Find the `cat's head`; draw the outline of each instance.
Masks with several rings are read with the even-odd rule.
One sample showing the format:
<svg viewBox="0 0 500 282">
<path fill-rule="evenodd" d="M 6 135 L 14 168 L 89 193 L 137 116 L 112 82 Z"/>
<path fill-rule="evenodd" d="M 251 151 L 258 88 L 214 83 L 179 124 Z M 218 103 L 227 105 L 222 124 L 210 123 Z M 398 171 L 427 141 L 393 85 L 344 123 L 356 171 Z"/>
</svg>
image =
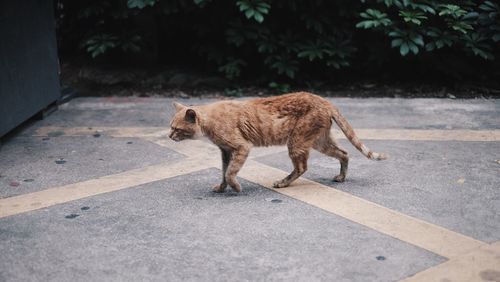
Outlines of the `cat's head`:
<svg viewBox="0 0 500 282">
<path fill-rule="evenodd" d="M 170 124 L 171 128 L 169 135 L 170 138 L 175 141 L 180 141 L 186 139 L 190 139 L 198 137 L 202 133 L 199 124 L 199 119 L 196 111 L 193 109 L 176 102 L 173 103 L 175 108 L 176 112 Z"/>
</svg>

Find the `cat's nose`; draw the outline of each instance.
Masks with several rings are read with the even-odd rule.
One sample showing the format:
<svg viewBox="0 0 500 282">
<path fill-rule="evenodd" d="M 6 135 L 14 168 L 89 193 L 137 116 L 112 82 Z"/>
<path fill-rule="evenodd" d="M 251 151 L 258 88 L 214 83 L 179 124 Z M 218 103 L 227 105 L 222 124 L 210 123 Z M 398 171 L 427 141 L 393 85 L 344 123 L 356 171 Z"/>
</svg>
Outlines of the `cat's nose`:
<svg viewBox="0 0 500 282">
<path fill-rule="evenodd" d="M 177 142 L 180 141 L 177 135 L 176 137 L 173 131 L 171 131 L 168 136 L 169 136 L 170 139 Z"/>
</svg>

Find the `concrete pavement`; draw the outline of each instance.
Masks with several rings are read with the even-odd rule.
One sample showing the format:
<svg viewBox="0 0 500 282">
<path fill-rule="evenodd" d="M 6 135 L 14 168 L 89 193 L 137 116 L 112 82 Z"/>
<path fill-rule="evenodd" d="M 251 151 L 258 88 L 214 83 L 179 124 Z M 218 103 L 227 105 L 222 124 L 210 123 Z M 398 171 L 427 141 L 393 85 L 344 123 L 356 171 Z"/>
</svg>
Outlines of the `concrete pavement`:
<svg viewBox="0 0 500 282">
<path fill-rule="evenodd" d="M 339 169 L 338 161 L 314 153 L 309 161 L 309 170 L 300 181 L 288 188 L 272 189 L 270 184 L 292 169 L 284 147 L 255 149 L 239 175 L 243 188 L 243 193 L 213 194 L 209 189 L 220 180 L 220 163 L 218 150 L 205 141 L 172 142 L 165 137 L 172 112 L 171 99 L 115 98 L 80 98 L 71 101 L 45 120 L 32 124 L 1 146 L 0 157 L 0 281 L 133 280 L 167 281 L 188 280 L 198 281 L 259 280 L 340 281 L 471 281 L 499 281 L 500 274 L 500 102 L 495 100 L 385 99 L 360 99 L 338 98 L 333 100 L 371 149 L 390 154 L 390 160 L 379 162 L 367 161 L 344 138 L 339 142 L 350 151 L 351 159 L 347 181 L 341 184 L 330 182 Z M 206 103 L 214 99 L 193 99 L 181 101 L 186 104 Z"/>
</svg>

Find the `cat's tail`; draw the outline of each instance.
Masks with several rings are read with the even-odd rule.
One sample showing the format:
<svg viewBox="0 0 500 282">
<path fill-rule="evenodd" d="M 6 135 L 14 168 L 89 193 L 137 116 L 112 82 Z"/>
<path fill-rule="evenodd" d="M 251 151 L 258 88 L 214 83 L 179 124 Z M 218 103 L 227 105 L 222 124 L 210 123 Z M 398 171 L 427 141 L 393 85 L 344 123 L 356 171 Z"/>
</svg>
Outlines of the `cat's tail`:
<svg viewBox="0 0 500 282">
<path fill-rule="evenodd" d="M 354 131 L 354 130 L 347 120 L 341 115 L 337 108 L 332 105 L 332 118 L 336 123 L 354 147 L 360 151 L 363 155 L 370 159 L 375 160 L 384 160 L 388 157 L 383 153 L 379 153 L 372 151 L 365 145 L 361 141 L 357 136 Z"/>
</svg>

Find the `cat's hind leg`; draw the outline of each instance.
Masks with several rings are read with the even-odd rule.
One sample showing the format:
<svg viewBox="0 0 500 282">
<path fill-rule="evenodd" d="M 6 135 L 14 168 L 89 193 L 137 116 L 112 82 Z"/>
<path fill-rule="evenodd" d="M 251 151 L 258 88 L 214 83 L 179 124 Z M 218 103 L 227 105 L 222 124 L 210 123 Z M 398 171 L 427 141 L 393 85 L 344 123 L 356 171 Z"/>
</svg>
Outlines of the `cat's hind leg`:
<svg viewBox="0 0 500 282">
<path fill-rule="evenodd" d="M 230 158 L 225 175 L 226 182 L 234 191 L 239 192 L 241 191 L 241 186 L 235 177 L 243 165 L 247 158 L 250 150 L 250 147 L 242 146 L 237 149 L 233 151 Z"/>
<path fill-rule="evenodd" d="M 340 171 L 339 175 L 335 176 L 333 180 L 337 182 L 342 182 L 345 180 L 347 172 L 349 159 L 348 152 L 340 146 L 330 134 L 329 131 L 319 137 L 314 144 L 314 149 L 328 156 L 338 159 L 340 162 Z"/>
<path fill-rule="evenodd" d="M 227 187 L 226 177 L 226 173 L 227 169 L 231 156 L 231 151 L 220 147 L 222 159 L 222 182 L 214 187 L 213 186 L 213 191 L 219 193 L 220 193 L 224 192 L 226 187 Z"/>
<path fill-rule="evenodd" d="M 294 169 L 288 176 L 283 179 L 273 183 L 273 188 L 280 188 L 289 186 L 292 182 L 301 176 L 307 169 L 307 163 L 310 149 L 311 149 L 320 135 L 324 127 L 320 126 L 324 124 L 314 116 L 309 116 L 303 118 L 297 122 L 294 129 L 287 142 L 289 156 L 293 162 Z M 327 122 L 330 122 L 329 118 Z"/>
</svg>

